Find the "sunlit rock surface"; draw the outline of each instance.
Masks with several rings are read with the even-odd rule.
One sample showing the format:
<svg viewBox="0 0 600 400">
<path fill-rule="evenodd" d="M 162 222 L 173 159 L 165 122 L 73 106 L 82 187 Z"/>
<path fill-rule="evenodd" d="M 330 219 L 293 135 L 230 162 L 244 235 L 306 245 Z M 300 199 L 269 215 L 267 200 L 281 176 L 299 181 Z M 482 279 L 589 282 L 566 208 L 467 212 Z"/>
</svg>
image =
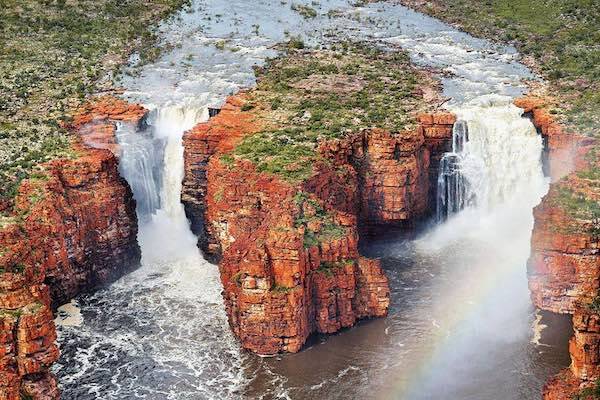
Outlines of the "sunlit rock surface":
<svg viewBox="0 0 600 400">
<path fill-rule="evenodd" d="M 534 123 L 545 139 L 548 156 L 548 172 L 554 182 L 548 193 L 534 210 L 535 223 L 532 238 L 532 252 L 528 265 L 529 285 L 533 303 L 539 308 L 559 313 L 573 314 L 574 335 L 570 342 L 571 367 L 548 382 L 544 389 L 544 400 L 570 399 L 583 388 L 594 385 L 594 381 L 600 377 L 600 333 L 597 314 L 588 306 L 597 298 L 600 287 L 600 253 L 597 210 L 600 203 L 600 191 L 586 170 L 593 171 L 598 167 L 597 162 L 587 156 L 595 143 L 594 139 L 566 132 L 545 109 L 545 99 L 530 97 L 518 99 L 515 103 L 531 116 Z"/>
<path fill-rule="evenodd" d="M 53 399 L 59 397 L 54 377 L 47 371 L 58 358 L 55 329 L 51 307 L 62 304 L 81 292 L 113 280 L 139 265 L 140 253 L 136 238 L 137 224 L 134 201 L 130 189 L 117 172 L 118 163 L 114 154 L 105 149 L 93 149 L 77 141 L 73 146 L 74 158 L 51 161 L 44 165 L 40 173 L 23 182 L 15 201 L 15 209 L 10 220 L 4 221 L 0 234 L 2 249 L 0 256 L 0 322 L 4 325 L 0 341 L 4 343 L 0 367 L 0 399 L 18 399 L 21 393 L 37 399 Z M 120 115 L 122 119 L 139 120 L 142 114 L 137 108 L 134 114 L 124 116 L 122 107 L 111 107 L 107 110 L 90 116 L 77 117 L 75 129 L 85 129 L 92 124 L 97 133 L 94 142 L 113 149 L 112 131 L 108 119 L 113 115 Z"/>
<path fill-rule="evenodd" d="M 230 97 L 218 116 L 188 132 L 184 136 L 186 170 L 182 198 L 193 226 L 202 227 L 200 243 L 206 252 L 221 257 L 220 268 L 230 325 L 245 347 L 259 353 L 271 354 L 283 351 L 297 352 L 312 332 L 332 333 L 352 325 L 360 318 L 386 315 L 389 299 L 388 283 L 377 261 L 359 256 L 357 220 L 377 225 L 412 222 L 428 213 L 430 143 L 437 145 L 450 137 L 455 117 L 448 113 L 421 116 L 422 123 L 415 130 L 396 134 L 377 129 L 351 135 L 344 139 L 320 142 L 318 151 L 328 163 L 316 164 L 314 174 L 296 186 L 270 174 L 259 173 L 250 161 L 236 161 L 232 164 L 222 157 L 245 136 L 255 133 L 262 127 L 253 113 L 241 111 L 245 96 Z"/>
</svg>

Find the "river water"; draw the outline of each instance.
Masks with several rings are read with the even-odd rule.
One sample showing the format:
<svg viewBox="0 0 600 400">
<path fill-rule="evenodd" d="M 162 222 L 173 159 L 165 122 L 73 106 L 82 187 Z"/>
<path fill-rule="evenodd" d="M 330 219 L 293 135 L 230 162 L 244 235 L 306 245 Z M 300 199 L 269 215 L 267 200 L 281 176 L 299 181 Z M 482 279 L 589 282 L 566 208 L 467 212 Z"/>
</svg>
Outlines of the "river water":
<svg viewBox="0 0 600 400">
<path fill-rule="evenodd" d="M 121 171 L 131 184 L 138 203 L 142 267 L 106 288 L 80 296 L 60 310 L 57 320 L 62 357 L 55 367 L 64 399 L 234 399 L 240 398 L 285 399 L 538 399 L 545 379 L 568 364 L 567 339 L 570 334 L 568 322 L 559 316 L 537 314 L 530 304 L 525 270 L 532 224 L 531 210 L 548 188 L 540 162 L 541 142 L 530 122 L 511 104 L 511 98 L 524 92 L 523 80 L 535 78 L 518 60 L 515 50 L 471 37 L 440 22 L 397 5 L 381 2 L 362 7 L 340 0 L 305 3 L 317 9 L 318 17 L 305 19 L 285 1 L 198 0 L 160 28 L 166 52 L 155 64 L 133 67 L 120 78 L 129 99 L 143 103 L 152 110 L 147 131 L 134 133 L 131 126 L 121 125 L 117 136 L 123 148 Z M 323 45 L 346 39 L 366 40 L 391 50 L 398 46 L 408 50 L 414 62 L 439 70 L 448 107 L 467 123 L 469 141 L 454 153 L 470 200 L 460 212 L 450 214 L 443 224 L 426 226 L 416 239 L 389 235 L 362 244 L 364 254 L 381 258 L 390 282 L 392 300 L 388 318 L 368 321 L 333 336 L 315 336 L 301 353 L 264 359 L 242 351 L 229 330 L 221 299 L 217 267 L 202 260 L 179 200 L 183 167 L 182 133 L 207 117 L 207 107 L 220 105 L 227 95 L 255 83 L 252 67 L 277 54 L 273 46 L 297 34 L 310 46 Z"/>
</svg>

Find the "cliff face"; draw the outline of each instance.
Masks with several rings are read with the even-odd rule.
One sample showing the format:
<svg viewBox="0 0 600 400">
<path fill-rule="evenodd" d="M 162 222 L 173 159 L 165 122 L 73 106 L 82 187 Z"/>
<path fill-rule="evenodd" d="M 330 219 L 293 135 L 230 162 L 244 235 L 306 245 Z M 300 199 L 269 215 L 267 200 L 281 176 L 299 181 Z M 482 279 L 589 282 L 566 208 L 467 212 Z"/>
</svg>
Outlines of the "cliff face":
<svg viewBox="0 0 600 400">
<path fill-rule="evenodd" d="M 396 226 L 407 226 L 427 215 L 434 205 L 438 166 L 441 155 L 448 150 L 456 117 L 448 112 L 435 114 L 421 114 L 418 119 L 420 124 L 413 130 L 404 131 L 393 135 L 383 129 L 373 129 L 351 137 L 346 140 L 337 140 L 320 143 L 319 152 L 328 160 L 332 160 L 352 167 L 357 175 L 358 200 L 354 206 L 362 229 Z M 324 194 L 323 199 L 330 197 Z"/>
<path fill-rule="evenodd" d="M 559 204 L 571 193 L 565 193 L 565 187 L 574 188 L 581 187 L 581 181 L 574 175 L 562 182 L 561 186 L 553 185 L 541 203 L 534 210 L 535 225 L 532 236 L 532 254 L 528 263 L 529 284 L 533 303 L 539 308 L 558 313 L 574 313 L 577 302 L 589 303 L 596 297 L 600 286 L 600 259 L 598 251 L 598 238 L 591 234 L 594 221 L 582 221 L 575 218 Z M 594 198 L 592 192 L 587 192 L 588 198 Z M 600 197 L 596 196 L 596 201 L 600 201 Z"/>
<path fill-rule="evenodd" d="M 184 135 L 184 153 L 185 171 L 181 196 L 185 211 L 191 223 L 191 229 L 198 237 L 198 245 L 208 260 L 217 262 L 220 257 L 220 247 L 218 242 L 212 235 L 206 224 L 206 210 L 207 178 L 208 162 L 213 154 L 231 151 L 233 147 L 242 137 L 260 129 L 261 125 L 254 119 L 251 113 L 241 113 L 240 108 L 246 96 L 241 92 L 238 96 L 228 98 L 214 122 L 198 125 Z"/>
<path fill-rule="evenodd" d="M 437 143 L 450 137 L 454 116 L 446 114 L 423 116 L 425 123 L 413 131 L 393 135 L 381 129 L 368 130 L 339 139 L 320 142 L 317 151 L 326 162 L 315 163 L 313 175 L 299 183 L 290 183 L 272 174 L 260 173 L 252 162 L 228 157 L 228 153 L 244 137 L 260 130 L 262 125 L 252 112 L 242 112 L 240 106 L 245 102 L 244 95 L 229 99 L 218 116 L 186 133 L 184 137 L 186 168 L 182 198 L 193 225 L 202 228 L 204 250 L 221 258 L 220 269 L 227 312 L 232 329 L 244 347 L 262 354 L 298 351 L 312 332 L 331 333 L 353 325 L 359 318 L 385 316 L 389 302 L 388 282 L 378 262 L 361 257 L 358 252 L 358 220 L 377 225 L 410 223 L 428 212 L 430 143 Z"/>
<path fill-rule="evenodd" d="M 584 175 L 574 172 L 590 167 L 589 160 L 586 156 L 595 143 L 592 139 L 564 132 L 562 128 L 544 108 L 544 100 L 539 98 L 524 98 L 516 101 L 516 105 L 532 116 L 533 122 L 544 139 L 548 154 L 547 166 L 552 182 L 549 192 L 534 210 L 535 225 L 532 236 L 532 254 L 528 264 L 529 282 L 533 303 L 540 308 L 559 313 L 573 313 L 577 302 L 588 302 L 596 296 L 599 286 L 598 241 L 596 235 L 592 234 L 595 223 L 593 213 L 594 203 L 600 201 L 599 193 L 593 182 Z"/>
<path fill-rule="evenodd" d="M 528 266 L 529 284 L 533 303 L 539 308 L 559 313 L 573 314 L 574 337 L 570 340 L 571 367 L 549 381 L 544 390 L 544 398 L 548 400 L 569 399 L 583 387 L 587 387 L 600 377 L 600 332 L 598 328 L 598 316 L 588 305 L 598 297 L 600 286 L 600 251 L 598 231 L 598 205 L 600 201 L 600 191 L 592 172 L 599 167 L 593 157 L 588 156 L 596 142 L 592 139 L 564 132 L 562 128 L 543 107 L 543 100 L 535 98 L 525 98 L 515 102 L 532 116 L 533 121 L 547 144 L 548 158 L 548 171 L 553 182 L 548 193 L 534 210 L 535 223 L 532 238 L 532 252 Z"/>
<path fill-rule="evenodd" d="M 73 159 L 65 159 L 49 162 L 36 174 L 21 184 L 12 215 L 4 218 L 0 235 L 0 323 L 3 327 L 0 337 L 0 399 L 19 399 L 22 394 L 37 399 L 54 399 L 59 396 L 54 378 L 49 372 L 50 365 L 58 358 L 58 349 L 55 343 L 56 335 L 51 307 L 65 302 L 82 291 L 115 279 L 139 265 L 140 251 L 136 241 L 137 229 L 134 200 L 127 184 L 118 174 L 116 156 L 108 150 L 88 148 L 77 141 L 73 146 Z M 93 120 L 94 126 L 103 126 L 102 132 L 109 133 L 105 141 L 111 142 L 109 125 L 104 116 Z M 76 129 L 87 129 L 93 118 Z"/>
<path fill-rule="evenodd" d="M 544 157 L 546 172 L 554 183 L 574 171 L 581 170 L 587 167 L 588 162 L 585 156 L 595 144 L 595 140 L 592 138 L 565 131 L 562 125 L 556 121 L 553 116 L 547 109 L 545 99 L 533 96 L 516 99 L 515 106 L 523 109 L 525 114 L 529 116 L 543 139 L 546 153 Z"/>
<path fill-rule="evenodd" d="M 572 400 L 576 394 L 580 400 L 590 400 L 598 398 L 592 393 L 597 386 L 596 380 L 600 377 L 600 315 L 585 306 L 577 306 L 574 312 L 573 318 L 574 335 L 568 344 L 572 362 L 570 368 L 561 372 L 550 380 L 544 387 L 543 400 Z"/>
</svg>

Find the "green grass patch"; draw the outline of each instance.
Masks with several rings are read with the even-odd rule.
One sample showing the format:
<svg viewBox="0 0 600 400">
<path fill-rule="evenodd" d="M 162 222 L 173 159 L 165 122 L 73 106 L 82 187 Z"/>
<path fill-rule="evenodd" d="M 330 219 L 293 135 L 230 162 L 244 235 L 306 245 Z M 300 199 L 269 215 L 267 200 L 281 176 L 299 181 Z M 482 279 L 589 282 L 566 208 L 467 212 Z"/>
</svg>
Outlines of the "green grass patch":
<svg viewBox="0 0 600 400">
<path fill-rule="evenodd" d="M 250 93 L 251 99 L 241 110 L 248 111 L 251 105 L 259 110 L 257 117 L 266 119 L 270 128 L 247 137 L 235 148 L 232 155 L 249 160 L 256 164 L 259 171 L 279 175 L 289 182 L 298 183 L 311 176 L 315 162 L 323 161 L 315 151 L 320 140 L 342 138 L 351 133 L 370 128 L 382 128 L 396 133 L 414 125 L 413 111 L 425 107 L 420 96 L 413 93 L 423 76 L 412 67 L 406 54 L 399 52 L 385 52 L 362 45 L 343 43 L 334 50 L 303 52 L 292 51 L 289 55 L 271 61 L 267 67 L 257 69 L 258 83 L 256 89 Z"/>
<path fill-rule="evenodd" d="M 347 235 L 347 229 L 333 221 L 333 216 L 322 207 L 316 200 L 312 199 L 305 192 L 298 192 L 294 198 L 295 203 L 299 206 L 300 211 L 293 222 L 296 228 L 305 227 L 303 241 L 305 249 L 316 246 L 323 242 L 341 239 Z M 316 232 L 309 228 L 309 224 L 313 222 L 320 222 L 320 228 Z"/>
<path fill-rule="evenodd" d="M 588 233 L 595 242 L 600 238 L 600 203 L 591 199 L 587 199 L 585 195 L 578 193 L 567 187 L 562 186 L 558 188 L 558 194 L 554 199 L 555 205 L 566 211 L 571 217 L 580 221 L 584 221 L 589 227 L 584 233 Z M 574 232 L 570 232 L 568 227 L 558 227 L 556 228 L 569 233 L 573 233 L 582 232 L 578 227 Z"/>
<path fill-rule="evenodd" d="M 294 290 L 294 287 L 287 287 L 275 284 L 271 289 L 271 292 L 279 294 L 286 294 Z"/>
<path fill-rule="evenodd" d="M 594 298 L 592 302 L 587 305 L 588 309 L 593 312 L 597 314 L 600 314 L 600 294 Z"/>
<path fill-rule="evenodd" d="M 600 204 L 597 202 L 586 198 L 585 195 L 578 193 L 567 187 L 559 187 L 557 200 L 559 205 L 571 215 L 580 219 L 592 219 L 600 216 Z"/>
<path fill-rule="evenodd" d="M 133 49 L 139 50 L 142 62 L 148 62 L 157 57 L 160 51 L 156 46 L 156 35 L 152 28 L 158 20 L 167 16 L 188 2 L 188 0 L 81 0 L 77 1 L 25 0 L 4 0 L 0 9 L 0 118 L 0 185 L 0 197 L 12 201 L 22 180 L 28 178 L 37 165 L 53 159 L 72 157 L 70 133 L 60 127 L 60 122 L 69 120 L 68 113 L 83 102 L 86 96 L 94 92 L 100 79 L 117 73 L 117 67 Z"/>
<path fill-rule="evenodd" d="M 592 400 L 600 399 L 600 379 L 597 379 L 593 386 L 580 390 L 579 393 L 573 395 L 572 398 L 574 400 L 589 400 L 594 399 Z"/>
<path fill-rule="evenodd" d="M 346 265 L 353 264 L 355 260 L 347 259 L 342 260 L 334 262 L 328 262 L 326 261 L 321 263 L 319 267 L 316 271 L 317 273 L 321 273 L 329 277 L 334 276 L 337 270 L 346 266 Z"/>
<path fill-rule="evenodd" d="M 292 3 L 290 8 L 300 14 L 303 18 L 308 19 L 315 18 L 317 15 L 317 11 L 313 8 L 312 7 L 307 5 L 301 4 Z"/>
</svg>

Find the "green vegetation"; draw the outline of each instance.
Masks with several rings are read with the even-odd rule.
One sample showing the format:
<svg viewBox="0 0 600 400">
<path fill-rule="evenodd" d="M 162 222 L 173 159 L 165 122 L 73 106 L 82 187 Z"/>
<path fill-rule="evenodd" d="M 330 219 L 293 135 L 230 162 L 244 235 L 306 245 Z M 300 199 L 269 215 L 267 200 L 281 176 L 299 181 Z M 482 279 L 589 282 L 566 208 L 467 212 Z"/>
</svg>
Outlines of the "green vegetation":
<svg viewBox="0 0 600 400">
<path fill-rule="evenodd" d="M 305 47 L 304 41 L 298 37 L 293 37 L 287 42 L 286 47 L 289 49 L 304 49 Z"/>
<path fill-rule="evenodd" d="M 555 200 L 557 205 L 564 209 L 570 216 L 578 220 L 589 221 L 589 227 L 587 231 L 593 238 L 597 239 L 600 235 L 600 203 L 592 199 L 588 199 L 584 194 L 578 193 L 569 188 L 561 185 L 558 189 L 558 195 Z M 564 227 L 556 227 L 559 229 L 569 229 Z"/>
<path fill-rule="evenodd" d="M 22 274 L 25 270 L 26 269 L 25 265 L 21 263 L 16 263 L 12 268 L 13 272 Z"/>
<path fill-rule="evenodd" d="M 3 309 L 1 310 L 0 311 L 0 318 L 6 317 L 19 318 L 23 313 L 24 312 L 20 309 L 14 310 Z"/>
<path fill-rule="evenodd" d="M 345 259 L 344 260 L 333 262 L 321 262 L 320 266 L 316 271 L 317 273 L 321 273 L 329 277 L 331 277 L 335 275 L 336 270 L 345 266 L 353 264 L 355 261 Z"/>
<path fill-rule="evenodd" d="M 257 70 L 258 86 L 251 94 L 252 98 L 241 110 L 245 111 L 254 110 L 258 117 L 264 119 L 271 128 L 245 138 L 234 151 L 234 155 L 251 161 L 256 164 L 259 171 L 276 174 L 293 183 L 303 181 L 311 175 L 313 163 L 321 161 L 315 149 L 319 140 L 339 138 L 364 129 L 377 127 L 396 132 L 409 128 L 414 122 L 413 112 L 420 107 L 420 97 L 414 94 L 418 81 L 424 79 L 409 63 L 406 53 L 390 53 L 358 45 L 344 44 L 335 49 L 324 51 L 291 51 L 290 55 L 270 61 L 269 67 Z"/>
<path fill-rule="evenodd" d="M 300 15 L 306 19 L 315 18 L 317 15 L 317 11 L 313 8 L 307 5 L 299 4 L 292 3 L 291 8 L 293 10 L 300 14 Z"/>
<path fill-rule="evenodd" d="M 241 287 L 242 282 L 242 277 L 246 275 L 246 273 L 242 271 L 238 271 L 237 273 L 232 276 L 230 280 L 234 283 L 239 287 Z"/>
<path fill-rule="evenodd" d="M 226 46 L 226 41 L 222 40 L 215 43 L 215 47 L 219 50 L 224 50 Z"/>
<path fill-rule="evenodd" d="M 590 304 L 587 305 L 588 309 L 592 311 L 597 314 L 600 314 L 600 294 L 598 294 L 593 300 Z"/>
<path fill-rule="evenodd" d="M 596 379 L 594 386 L 590 387 L 580 390 L 580 392 L 572 396 L 573 400 L 595 400 L 600 399 L 600 379 L 598 379 L 597 381 Z"/>
<path fill-rule="evenodd" d="M 295 288 L 293 287 L 287 287 L 275 284 L 271 289 L 272 292 L 280 294 L 286 294 L 290 292 Z"/>
<path fill-rule="evenodd" d="M 189 0 L 132 0 L 124 2 L 116 0 L 4 0 L 0 9 L 0 154 L 0 201 L 10 201 L 16 194 L 19 183 L 31 174 L 39 164 L 55 158 L 76 156 L 70 148 L 71 138 L 60 122 L 68 122 L 68 113 L 80 104 L 86 95 L 94 92 L 104 78 L 103 87 L 110 87 L 110 77 L 133 49 L 139 49 L 142 62 L 147 62 L 158 55 L 153 31 L 149 27 L 185 4 Z"/>
<path fill-rule="evenodd" d="M 304 227 L 304 247 L 308 248 L 319 245 L 319 243 L 343 238 L 347 233 L 345 228 L 335 223 L 331 215 L 327 211 L 322 208 L 318 202 L 312 199 L 305 192 L 298 192 L 294 200 L 300 209 L 300 213 L 296 217 L 293 225 L 297 228 Z M 320 223 L 319 229 L 315 231 L 309 228 L 309 223 Z"/>
<path fill-rule="evenodd" d="M 435 0 L 420 4 L 412 0 L 404 0 L 404 2 L 441 19 L 461 25 L 465 30 L 473 34 L 512 43 L 524 54 L 532 56 L 537 62 L 541 73 L 552 83 L 551 93 L 557 93 L 563 101 L 564 108 L 558 111 L 562 119 L 582 133 L 598 135 L 600 123 L 600 48 L 600 0 L 493 0 L 483 1 L 461 0 Z"/>
<path fill-rule="evenodd" d="M 561 206 L 574 217 L 582 219 L 588 220 L 600 215 L 600 203 L 588 199 L 582 194 L 578 193 L 567 187 L 559 187 L 559 193 L 558 200 Z"/>
</svg>

